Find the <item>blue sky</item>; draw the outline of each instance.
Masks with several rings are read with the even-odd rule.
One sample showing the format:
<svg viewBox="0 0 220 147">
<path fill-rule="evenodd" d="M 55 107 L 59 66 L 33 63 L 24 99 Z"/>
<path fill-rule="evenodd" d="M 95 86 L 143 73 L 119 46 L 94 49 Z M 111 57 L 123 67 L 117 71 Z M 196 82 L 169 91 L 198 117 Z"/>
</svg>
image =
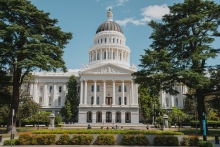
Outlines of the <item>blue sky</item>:
<svg viewBox="0 0 220 147">
<path fill-rule="evenodd" d="M 30 0 L 38 9 L 43 10 L 50 13 L 50 17 L 58 19 L 59 23 L 57 24 L 66 32 L 73 32 L 73 37 L 66 46 L 63 58 L 66 63 L 66 67 L 69 69 L 80 69 L 83 63 L 88 63 L 88 51 L 89 47 L 93 45 L 93 38 L 95 35 L 96 31 L 100 24 L 106 21 L 106 15 L 108 8 L 111 8 L 114 15 L 113 20 L 117 22 L 121 27 L 126 38 L 126 45 L 131 48 L 130 60 L 131 64 L 133 63 L 137 65 L 140 64 L 140 55 L 145 53 L 143 49 L 149 48 L 152 41 L 148 38 L 153 30 L 146 24 L 151 20 L 155 20 L 160 21 L 161 16 L 168 12 L 169 12 L 167 6 L 171 6 L 175 3 L 183 2 L 183 0 Z M 220 64 L 220 57 L 215 58 L 217 59 L 208 60 L 208 65 L 213 65 Z M 212 45 L 218 48 L 220 39 L 219 39 Z M 216 4 L 220 1 L 215 0 Z"/>
</svg>

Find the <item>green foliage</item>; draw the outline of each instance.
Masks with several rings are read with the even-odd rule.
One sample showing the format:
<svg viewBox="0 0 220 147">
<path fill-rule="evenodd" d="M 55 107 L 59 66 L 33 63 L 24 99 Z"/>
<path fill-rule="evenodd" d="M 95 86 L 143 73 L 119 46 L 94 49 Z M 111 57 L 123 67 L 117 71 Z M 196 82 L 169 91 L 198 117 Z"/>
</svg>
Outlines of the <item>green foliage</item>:
<svg viewBox="0 0 220 147">
<path fill-rule="evenodd" d="M 190 146 L 190 138 L 185 137 L 184 136 L 180 142 L 180 145 L 183 146 Z"/>
<path fill-rule="evenodd" d="M 61 117 L 57 115 L 55 117 L 55 124 L 60 124 L 62 121 L 62 117 Z"/>
<path fill-rule="evenodd" d="M 148 139 L 145 135 L 141 134 L 135 135 L 137 136 L 128 134 L 126 135 L 124 135 L 122 139 L 122 145 L 150 145 L 150 143 Z"/>
<path fill-rule="evenodd" d="M 207 59 L 214 58 L 220 53 L 220 50 L 213 47 L 212 44 L 216 38 L 213 37 L 219 37 L 220 35 L 219 29 L 220 13 L 215 13 L 220 11 L 220 5 L 208 0 L 186 0 L 181 3 L 176 3 L 172 6 L 169 7 L 170 13 L 163 16 L 162 22 L 150 21 L 149 26 L 154 30 L 149 38 L 153 40 L 150 46 L 151 48 L 145 50 L 145 54 L 140 57 L 141 64 L 139 65 L 142 69 L 134 73 L 133 74 L 135 82 L 146 87 L 156 87 L 173 95 L 180 93 L 173 88 L 179 84 L 196 90 L 194 94 L 198 102 L 198 110 L 199 120 L 202 120 L 202 113 L 206 112 L 204 102 L 205 95 L 212 94 L 217 91 L 216 86 L 218 86 L 215 81 L 215 77 L 211 78 L 206 76 L 207 66 Z M 215 71 L 213 66 L 212 72 Z"/>
<path fill-rule="evenodd" d="M 76 77 L 73 75 L 72 75 L 69 80 L 67 84 L 68 90 L 68 94 L 67 92 L 65 104 L 61 109 L 61 115 L 67 118 L 71 118 L 74 119 L 76 117 L 78 108 L 78 99 L 77 94 L 78 96 L 77 89 L 77 84 Z"/>
<path fill-rule="evenodd" d="M 39 115 L 38 112 L 37 112 L 29 118 L 24 119 L 23 122 L 29 124 L 33 124 L 37 122 L 38 122 L 38 118 L 39 116 L 39 121 L 41 125 L 42 123 L 46 125 L 49 123 L 49 114 L 50 116 L 51 112 L 42 111 L 41 110 Z"/>
<path fill-rule="evenodd" d="M 167 136 L 169 137 L 163 136 L 156 136 L 154 139 L 154 145 L 157 146 L 178 146 L 179 144 L 178 138 L 174 136 Z"/>
<path fill-rule="evenodd" d="M 159 101 L 159 97 L 154 96 L 159 94 L 157 93 L 155 93 L 155 95 L 150 92 L 149 91 L 148 89 L 141 85 L 140 85 L 138 89 L 138 90 L 140 97 L 140 102 L 142 113 L 141 111 L 142 116 L 146 119 L 154 117 L 152 116 L 156 117 L 160 114 L 158 113 L 162 114 L 161 106 L 160 105 Z"/>
<path fill-rule="evenodd" d="M 13 89 L 11 110 L 14 109 L 16 117 L 18 113 L 19 97 L 19 88 L 23 82 L 25 76 L 32 71 L 38 69 L 46 70 L 47 71 L 51 70 L 55 71 L 59 68 L 66 72 L 65 62 L 62 58 L 64 51 L 65 46 L 72 37 L 72 33 L 67 33 L 62 31 L 60 27 L 57 26 L 58 20 L 56 19 L 51 19 L 49 16 L 50 14 L 43 11 L 39 10 L 28 0 L 10 1 L 6 1 L 2 0 L 0 3 L 0 56 L 1 54 L 0 64 L 6 68 L 10 67 L 13 81 Z M 11 115 L 8 118 L 8 124 L 7 126 L 9 131 L 11 124 Z M 15 116 L 14 122 L 16 122 L 16 118 Z"/>
<path fill-rule="evenodd" d="M 5 140 L 3 144 L 5 145 L 3 146 L 15 145 L 19 145 L 19 143 L 18 139 L 13 139 L 11 140 Z"/>
<path fill-rule="evenodd" d="M 70 138 L 69 134 L 62 134 L 59 139 L 60 140 L 56 141 L 56 145 L 69 145 L 70 143 Z"/>
<path fill-rule="evenodd" d="M 93 135 L 83 134 L 79 134 L 81 135 L 73 135 L 73 137 L 70 141 L 71 144 L 74 145 L 91 145 L 91 141 L 92 142 L 94 138 Z"/>
<path fill-rule="evenodd" d="M 210 142 L 206 141 L 199 141 L 199 145 L 197 146 L 202 147 L 214 147 L 214 144 Z"/>
<path fill-rule="evenodd" d="M 156 130 L 110 130 L 94 129 L 76 129 L 72 130 L 38 130 L 31 132 L 34 134 L 65 134 L 63 133 L 72 134 L 143 134 L 148 135 L 146 134 L 155 135 L 183 135 L 183 133 L 181 132 L 166 131 Z"/>
<path fill-rule="evenodd" d="M 191 136 L 187 137 L 182 138 L 181 142 L 180 140 L 180 145 L 183 146 L 198 146 L 199 144 L 199 138 L 196 136 Z"/>
<path fill-rule="evenodd" d="M 116 140 L 115 136 L 114 136 L 110 134 L 107 134 L 103 135 L 99 135 L 96 140 L 96 144 L 99 145 L 116 145 Z"/>
<path fill-rule="evenodd" d="M 32 134 L 28 132 L 24 133 L 21 133 L 19 136 L 19 140 L 18 138 L 19 144 L 20 145 L 30 145 L 32 141 Z"/>
<path fill-rule="evenodd" d="M 32 140 L 30 145 L 54 145 L 55 144 L 56 136 L 57 135 L 53 135 L 49 134 L 51 135 L 40 135 L 32 136 Z"/>
</svg>

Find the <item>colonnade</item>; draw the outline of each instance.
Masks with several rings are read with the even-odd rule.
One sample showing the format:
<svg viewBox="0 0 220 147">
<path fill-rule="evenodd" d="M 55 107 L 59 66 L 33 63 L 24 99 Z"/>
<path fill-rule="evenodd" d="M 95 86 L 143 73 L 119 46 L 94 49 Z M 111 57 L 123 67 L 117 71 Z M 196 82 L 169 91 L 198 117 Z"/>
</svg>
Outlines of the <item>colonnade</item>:
<svg viewBox="0 0 220 147">
<path fill-rule="evenodd" d="M 39 100 L 41 96 L 43 100 L 42 106 L 46 106 L 44 107 L 50 106 L 50 100 L 51 102 L 51 106 L 62 106 L 63 105 L 65 101 L 66 89 L 66 83 L 62 83 L 62 89 L 60 93 L 59 91 L 59 87 L 56 87 L 61 85 L 56 82 L 55 81 L 52 85 L 50 82 L 50 84 L 46 82 L 42 84 L 39 84 L 39 82 L 35 82 L 34 80 L 34 82 L 30 84 L 30 95 L 32 95 L 35 102 L 39 103 L 40 102 Z M 43 86 L 43 91 L 38 91 L 38 86 L 40 88 L 39 86 Z M 61 97 L 61 104 L 59 105 L 58 98 Z M 52 90 L 50 92 L 50 86 L 52 86 Z M 51 101 L 50 99 L 51 97 Z"/>
<path fill-rule="evenodd" d="M 130 62 L 130 53 L 127 51 L 121 50 L 123 49 L 109 48 L 106 48 L 102 49 L 98 49 L 94 51 L 90 51 L 89 54 L 89 60 L 90 62 L 100 60 L 119 60 L 121 61 Z"/>
<path fill-rule="evenodd" d="M 87 105 L 87 97 L 88 89 L 87 91 L 88 80 L 81 80 L 80 97 L 80 105 Z M 131 80 L 129 82 L 131 86 L 130 101 L 130 105 L 138 105 L 138 85 L 136 84 Z M 115 105 L 115 101 L 116 97 L 115 98 L 116 93 L 115 91 L 116 85 L 116 80 L 111 80 L 112 82 L 112 105 Z M 125 95 L 125 91 L 124 89 L 125 85 L 125 81 L 124 80 L 120 80 L 121 82 L 121 95 L 122 99 L 121 105 L 125 105 L 124 99 Z M 106 81 L 108 80 L 102 80 L 103 90 L 103 101 L 102 105 L 106 105 L 105 98 L 106 100 Z M 97 88 L 97 80 L 93 80 L 94 90 L 93 89 L 93 94 L 94 98 L 98 97 L 97 96 L 97 92 L 96 94 Z M 93 106 L 94 105 L 96 105 L 96 100 L 94 100 Z M 117 81 L 118 84 L 120 82 L 118 81 Z M 108 81 L 109 83 L 109 80 Z"/>
</svg>

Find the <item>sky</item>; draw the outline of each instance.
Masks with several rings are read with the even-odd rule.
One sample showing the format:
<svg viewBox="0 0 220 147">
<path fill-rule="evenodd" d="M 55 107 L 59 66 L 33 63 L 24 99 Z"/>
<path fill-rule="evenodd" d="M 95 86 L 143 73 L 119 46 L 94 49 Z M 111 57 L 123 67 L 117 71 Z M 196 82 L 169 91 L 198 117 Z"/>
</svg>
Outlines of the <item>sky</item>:
<svg viewBox="0 0 220 147">
<path fill-rule="evenodd" d="M 144 49 L 148 49 L 153 40 L 149 39 L 149 38 L 153 30 L 147 25 L 150 20 L 154 20 L 159 22 L 164 14 L 169 13 L 169 9 L 168 6 L 171 6 L 175 3 L 183 2 L 183 0 L 31 0 L 32 4 L 33 4 L 40 10 L 50 13 L 50 18 L 55 18 L 59 21 L 57 25 L 63 30 L 61 31 L 70 32 L 73 34 L 73 38 L 69 42 L 64 50 L 64 55 L 63 57 L 66 64 L 65 64 L 68 69 L 80 69 L 83 64 L 88 64 L 89 57 L 88 50 L 93 44 L 93 39 L 96 34 L 96 31 L 101 24 L 106 21 L 107 17 L 106 15 L 109 7 L 113 13 L 113 20 L 121 26 L 123 33 L 126 38 L 126 45 L 131 49 L 130 58 L 130 64 L 134 64 L 138 66 L 140 62 L 141 55 L 144 54 Z M 208 65 L 213 65 L 220 64 L 220 56 L 215 59 L 208 60 Z M 219 48 L 220 39 L 218 39 L 213 43 L 213 47 Z M 220 3 L 220 1 L 215 0 L 216 3 Z"/>
</svg>

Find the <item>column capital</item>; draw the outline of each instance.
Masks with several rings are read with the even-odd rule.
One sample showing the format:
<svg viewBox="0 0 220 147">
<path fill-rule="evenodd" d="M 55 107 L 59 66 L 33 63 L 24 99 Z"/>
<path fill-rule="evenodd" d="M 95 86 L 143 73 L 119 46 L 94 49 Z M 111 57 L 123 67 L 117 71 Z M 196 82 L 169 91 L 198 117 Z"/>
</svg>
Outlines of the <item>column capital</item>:
<svg viewBox="0 0 220 147">
<path fill-rule="evenodd" d="M 79 80 L 82 82 L 85 80 L 81 79 Z"/>
</svg>

